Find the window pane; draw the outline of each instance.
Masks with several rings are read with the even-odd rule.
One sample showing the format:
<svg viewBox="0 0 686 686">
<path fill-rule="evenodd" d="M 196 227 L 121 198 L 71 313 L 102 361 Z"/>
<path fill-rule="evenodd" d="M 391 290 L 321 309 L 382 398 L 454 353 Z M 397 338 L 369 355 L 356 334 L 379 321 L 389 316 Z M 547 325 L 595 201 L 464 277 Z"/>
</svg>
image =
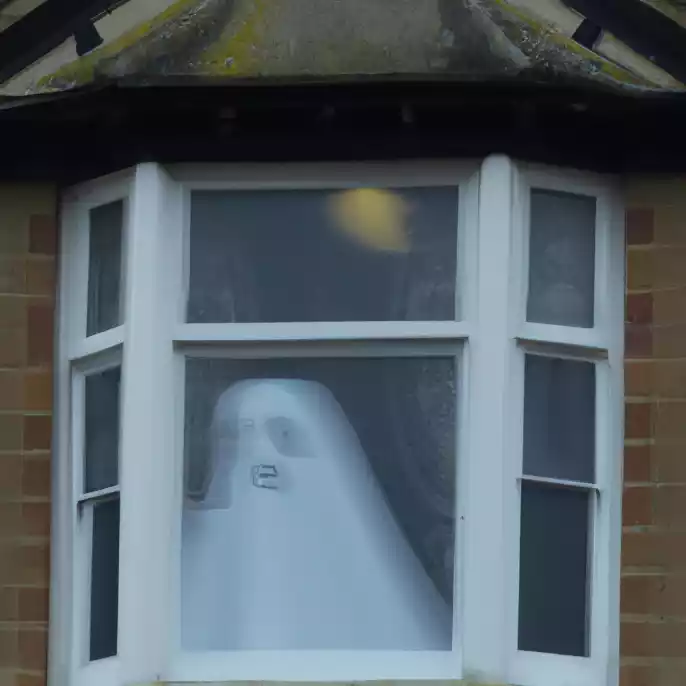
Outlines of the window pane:
<svg viewBox="0 0 686 686">
<path fill-rule="evenodd" d="M 119 528 L 120 514 L 119 499 L 94 503 L 93 508 L 93 524 L 90 615 L 90 660 L 95 660 L 116 655 L 117 649 L 119 557 Z"/>
<path fill-rule="evenodd" d="M 596 199 L 592 197 L 536 189 L 531 192 L 530 217 L 530 253 L 527 321 L 589 328 L 594 325 L 594 292 L 595 228 Z"/>
<path fill-rule="evenodd" d="M 182 548 L 182 642 L 187 650 L 272 649 L 451 649 L 455 492 L 455 371 L 453 358 L 349 359 L 187 360 L 185 437 L 186 477 Z"/>
<path fill-rule="evenodd" d="M 90 210 L 89 217 L 90 224 L 88 290 L 87 335 L 93 335 L 121 324 L 120 301 L 122 250 L 122 237 L 124 200 L 119 200 Z"/>
<path fill-rule="evenodd" d="M 189 322 L 241 322 L 451 320 L 455 318 L 455 297 L 458 189 L 454 188 L 427 188 L 284 191 L 200 191 L 192 193 L 190 252 L 190 283 L 187 318 Z"/>
<path fill-rule="evenodd" d="M 593 363 L 526 354 L 525 371 L 524 455 L 524 471 L 525 475 L 546 477 L 592 483 L 595 478 L 595 367 Z"/>
<path fill-rule="evenodd" d="M 589 493 L 578 490 L 555 488 L 523 481 L 521 511 L 519 625 L 519 650 L 579 656 L 588 656 L 588 624 L 587 617 L 589 576 L 588 567 Z"/>
<path fill-rule="evenodd" d="M 118 484 L 119 407 L 120 381 L 121 369 L 116 367 L 99 373 L 86 376 L 85 383 L 85 425 L 84 492 L 95 491 Z"/>
</svg>

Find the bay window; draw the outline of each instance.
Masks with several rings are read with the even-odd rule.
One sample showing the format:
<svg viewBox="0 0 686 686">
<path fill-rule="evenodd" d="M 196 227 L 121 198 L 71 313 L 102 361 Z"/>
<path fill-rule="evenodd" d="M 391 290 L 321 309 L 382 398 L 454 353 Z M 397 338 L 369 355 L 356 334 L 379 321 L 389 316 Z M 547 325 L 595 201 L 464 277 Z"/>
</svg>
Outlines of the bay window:
<svg viewBox="0 0 686 686">
<path fill-rule="evenodd" d="M 51 621 L 51 676 L 56 684 L 242 681 L 344 681 L 382 679 L 479 679 L 536 686 L 614 684 L 617 678 L 622 374 L 623 225 L 614 180 L 581 172 L 534 167 L 494 155 L 481 162 L 372 163 L 299 165 L 163 166 L 150 163 L 70 189 L 64 194 L 60 296 L 54 589 L 58 592 Z"/>
</svg>

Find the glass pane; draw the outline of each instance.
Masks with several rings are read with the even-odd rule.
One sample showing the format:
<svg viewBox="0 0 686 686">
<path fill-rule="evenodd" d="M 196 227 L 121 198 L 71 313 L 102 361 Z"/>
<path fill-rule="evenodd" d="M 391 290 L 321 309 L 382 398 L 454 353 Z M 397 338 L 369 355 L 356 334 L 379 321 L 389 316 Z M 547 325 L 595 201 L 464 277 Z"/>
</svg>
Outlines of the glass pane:
<svg viewBox="0 0 686 686">
<path fill-rule="evenodd" d="M 120 512 L 119 499 L 94 503 L 93 508 L 93 524 L 90 614 L 90 661 L 117 655 L 117 649 L 119 557 L 119 530 Z"/>
<path fill-rule="evenodd" d="M 594 284 L 596 199 L 592 197 L 535 189 L 531 193 L 530 216 L 530 253 L 527 321 L 589 328 L 594 326 Z"/>
<path fill-rule="evenodd" d="M 451 320 L 455 318 L 458 188 L 427 188 L 322 190 L 300 191 L 196 191 L 192 195 L 190 251 L 190 284 L 187 317 L 189 322 L 245 322 Z"/>
<path fill-rule="evenodd" d="M 589 492 L 578 490 L 559 488 L 528 482 L 522 482 L 520 558 L 519 619 L 519 650 L 581 656 L 588 656 L 588 553 L 590 514 Z"/>
<path fill-rule="evenodd" d="M 118 481 L 119 410 L 120 381 L 121 373 L 120 368 L 116 367 L 99 373 L 86 376 L 85 383 L 85 442 L 84 465 L 84 492 L 90 492 L 116 485 Z"/>
<path fill-rule="evenodd" d="M 87 335 L 92 335 L 114 327 L 121 323 L 120 303 L 122 249 L 122 237 L 124 201 L 120 200 L 90 210 L 90 222 L 88 290 Z"/>
<path fill-rule="evenodd" d="M 306 649 L 451 650 L 453 589 L 455 485 L 455 371 L 453 358 L 354 359 L 215 360 L 191 359 L 187 361 L 185 434 L 186 482 L 182 546 L 182 641 L 186 650 Z"/>
<path fill-rule="evenodd" d="M 525 370 L 524 436 L 524 473 L 529 475 L 593 483 L 595 479 L 595 367 L 594 363 L 532 355 L 526 355 Z"/>
</svg>

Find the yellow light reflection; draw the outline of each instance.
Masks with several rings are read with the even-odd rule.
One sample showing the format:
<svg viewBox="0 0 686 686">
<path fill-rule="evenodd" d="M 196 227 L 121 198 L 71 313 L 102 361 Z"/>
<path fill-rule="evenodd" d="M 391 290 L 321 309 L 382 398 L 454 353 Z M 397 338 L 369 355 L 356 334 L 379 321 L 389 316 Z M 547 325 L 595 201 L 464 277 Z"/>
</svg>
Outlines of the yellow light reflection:
<svg viewBox="0 0 686 686">
<path fill-rule="evenodd" d="M 329 210 L 335 225 L 348 237 L 370 249 L 389 252 L 410 252 L 410 242 L 406 226 L 406 220 L 409 210 L 407 202 L 393 191 L 369 188 L 359 188 L 340 192 L 331 196 L 329 203 Z"/>
</svg>

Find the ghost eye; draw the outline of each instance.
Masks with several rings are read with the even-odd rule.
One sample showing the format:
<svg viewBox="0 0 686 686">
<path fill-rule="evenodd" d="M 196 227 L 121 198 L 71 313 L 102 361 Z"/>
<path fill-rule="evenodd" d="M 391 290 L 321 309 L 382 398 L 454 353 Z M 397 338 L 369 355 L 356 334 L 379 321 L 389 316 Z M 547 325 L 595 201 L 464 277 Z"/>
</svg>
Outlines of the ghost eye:
<svg viewBox="0 0 686 686">
<path fill-rule="evenodd" d="M 266 431 L 276 450 L 282 455 L 288 457 L 303 457 L 310 456 L 310 447 L 306 433 L 303 428 L 298 426 L 295 421 L 286 417 L 273 417 L 266 420 L 265 425 Z"/>
</svg>

